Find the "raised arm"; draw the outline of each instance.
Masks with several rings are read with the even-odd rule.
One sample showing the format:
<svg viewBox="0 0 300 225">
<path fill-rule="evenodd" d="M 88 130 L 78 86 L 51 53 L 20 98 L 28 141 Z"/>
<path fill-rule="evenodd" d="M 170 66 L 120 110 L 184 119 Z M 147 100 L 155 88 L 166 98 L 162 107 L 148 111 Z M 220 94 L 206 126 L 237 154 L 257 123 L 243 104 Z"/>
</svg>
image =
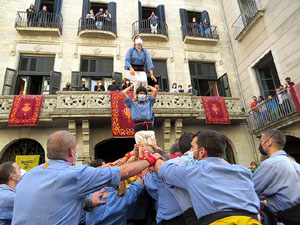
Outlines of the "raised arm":
<svg viewBox="0 0 300 225">
<path fill-rule="evenodd" d="M 149 90 L 150 89 L 152 93 L 152 97 L 156 99 L 158 91 L 156 91 L 158 90 L 153 87 L 149 85 L 148 86 Z"/>
<path fill-rule="evenodd" d="M 128 91 L 132 90 L 134 86 L 132 85 L 128 87 L 121 92 L 122 96 L 124 100 L 128 98 L 129 97 L 127 93 L 128 93 Z"/>
</svg>

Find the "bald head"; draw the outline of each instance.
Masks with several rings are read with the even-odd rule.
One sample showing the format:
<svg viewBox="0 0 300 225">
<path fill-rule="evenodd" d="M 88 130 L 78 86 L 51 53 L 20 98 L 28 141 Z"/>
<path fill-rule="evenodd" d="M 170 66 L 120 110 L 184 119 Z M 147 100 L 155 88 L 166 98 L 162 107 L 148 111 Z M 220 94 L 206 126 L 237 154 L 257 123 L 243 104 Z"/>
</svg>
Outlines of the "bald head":
<svg viewBox="0 0 300 225">
<path fill-rule="evenodd" d="M 50 159 L 65 159 L 68 157 L 69 149 L 76 146 L 76 142 L 74 137 L 70 132 L 66 131 L 58 131 L 50 135 L 47 141 L 47 157 Z"/>
</svg>

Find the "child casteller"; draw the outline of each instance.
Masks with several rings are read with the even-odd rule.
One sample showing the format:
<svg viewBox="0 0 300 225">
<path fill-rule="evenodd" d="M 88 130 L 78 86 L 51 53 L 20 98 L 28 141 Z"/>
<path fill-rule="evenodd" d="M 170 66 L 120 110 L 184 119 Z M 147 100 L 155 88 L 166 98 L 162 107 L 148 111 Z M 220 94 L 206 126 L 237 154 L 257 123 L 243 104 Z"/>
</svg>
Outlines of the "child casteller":
<svg viewBox="0 0 300 225">
<path fill-rule="evenodd" d="M 134 123 L 135 135 L 135 139 L 136 143 L 141 143 L 142 139 L 146 140 L 147 145 L 150 145 L 152 141 L 155 137 L 155 133 L 153 130 L 154 119 L 154 115 L 153 106 L 156 100 L 157 90 L 153 87 L 149 85 L 148 87 L 152 93 L 147 99 L 147 89 L 143 86 L 138 87 L 135 92 L 136 96 L 135 101 L 131 100 L 129 96 L 127 95 L 128 91 L 132 90 L 134 86 L 130 86 L 122 91 L 122 96 L 126 105 L 129 107 L 131 114 L 132 119 Z"/>
</svg>

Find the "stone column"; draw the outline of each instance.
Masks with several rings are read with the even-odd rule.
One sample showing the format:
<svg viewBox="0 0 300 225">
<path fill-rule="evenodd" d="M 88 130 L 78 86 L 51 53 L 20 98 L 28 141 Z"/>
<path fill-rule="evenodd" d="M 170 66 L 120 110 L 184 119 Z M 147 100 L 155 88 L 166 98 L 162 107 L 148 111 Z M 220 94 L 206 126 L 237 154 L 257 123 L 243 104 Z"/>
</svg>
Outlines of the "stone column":
<svg viewBox="0 0 300 225">
<path fill-rule="evenodd" d="M 165 119 L 163 123 L 163 148 L 165 151 L 169 150 L 171 146 L 170 147 L 171 131 L 171 119 Z"/>
<path fill-rule="evenodd" d="M 90 152 L 89 147 L 90 149 L 90 140 L 89 142 L 90 133 L 89 120 L 83 120 L 82 123 L 82 154 L 83 155 L 79 156 L 78 160 L 81 161 L 82 164 L 85 164 L 91 160 Z"/>
</svg>

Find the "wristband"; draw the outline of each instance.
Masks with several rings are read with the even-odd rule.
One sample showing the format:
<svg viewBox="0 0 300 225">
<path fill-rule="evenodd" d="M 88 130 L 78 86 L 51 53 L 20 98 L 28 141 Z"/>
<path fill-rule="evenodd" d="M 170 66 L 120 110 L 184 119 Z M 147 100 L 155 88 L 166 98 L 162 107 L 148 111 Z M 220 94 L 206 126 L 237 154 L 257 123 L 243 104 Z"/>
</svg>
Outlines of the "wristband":
<svg viewBox="0 0 300 225">
<path fill-rule="evenodd" d="M 131 156 L 130 151 L 129 153 L 128 151 L 124 157 L 126 157 L 128 160 Z"/>
<path fill-rule="evenodd" d="M 142 179 L 143 178 L 141 174 L 138 174 L 136 175 Z"/>
<path fill-rule="evenodd" d="M 153 166 L 155 163 L 157 159 L 150 154 L 148 153 L 149 154 L 139 158 L 141 160 L 147 160 L 150 164 L 150 166 Z"/>
</svg>

